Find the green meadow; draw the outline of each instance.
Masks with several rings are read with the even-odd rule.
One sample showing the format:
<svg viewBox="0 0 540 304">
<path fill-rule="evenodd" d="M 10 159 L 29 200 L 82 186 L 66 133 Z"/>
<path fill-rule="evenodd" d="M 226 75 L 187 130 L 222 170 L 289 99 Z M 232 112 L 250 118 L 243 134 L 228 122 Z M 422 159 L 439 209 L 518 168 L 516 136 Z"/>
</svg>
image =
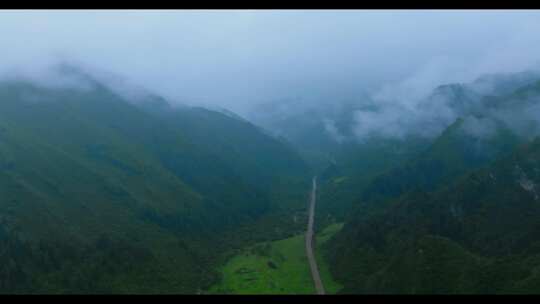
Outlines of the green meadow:
<svg viewBox="0 0 540 304">
<path fill-rule="evenodd" d="M 343 286 L 335 281 L 331 275 L 328 264 L 323 257 L 322 250 L 323 252 L 322 245 L 327 241 L 334 235 L 343 227 L 343 223 L 336 223 L 328 226 L 321 232 L 316 235 L 316 243 L 315 256 L 319 270 L 320 275 L 324 285 L 325 290 L 327 294 L 334 294 L 338 292 Z"/>
<path fill-rule="evenodd" d="M 244 249 L 239 253 L 231 258 L 220 270 L 222 277 L 221 282 L 211 288 L 209 293 L 226 294 L 314 294 L 315 290 L 305 251 L 305 242 L 304 233 L 286 239 L 270 242 L 260 243 Z M 343 224 L 332 224 L 324 229 L 321 233 L 316 236 L 316 255 L 321 276 L 328 294 L 336 293 L 342 287 L 332 279 L 328 267 L 321 255 L 321 246 L 341 228 Z"/>
</svg>

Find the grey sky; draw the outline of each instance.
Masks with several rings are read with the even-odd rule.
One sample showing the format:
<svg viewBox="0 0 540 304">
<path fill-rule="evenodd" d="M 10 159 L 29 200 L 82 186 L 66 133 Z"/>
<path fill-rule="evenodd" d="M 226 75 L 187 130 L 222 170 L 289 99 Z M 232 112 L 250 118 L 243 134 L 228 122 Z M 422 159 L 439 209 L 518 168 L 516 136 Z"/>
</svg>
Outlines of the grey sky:
<svg viewBox="0 0 540 304">
<path fill-rule="evenodd" d="M 60 58 L 78 61 L 120 74 L 169 98 L 185 102 L 217 105 L 243 114 L 250 105 L 275 99 L 296 96 L 315 102 L 330 102 L 334 98 L 353 96 L 366 88 L 387 99 L 405 95 L 420 96 L 437 84 L 456 81 L 467 81 L 482 73 L 517 71 L 539 64 L 540 58 L 540 11 L 390 11 L 319 11 L 254 11 L 250 10 L 230 11 L 37 11 L 0 11 L 0 69 L 5 71 L 14 66 L 33 70 Z"/>
</svg>

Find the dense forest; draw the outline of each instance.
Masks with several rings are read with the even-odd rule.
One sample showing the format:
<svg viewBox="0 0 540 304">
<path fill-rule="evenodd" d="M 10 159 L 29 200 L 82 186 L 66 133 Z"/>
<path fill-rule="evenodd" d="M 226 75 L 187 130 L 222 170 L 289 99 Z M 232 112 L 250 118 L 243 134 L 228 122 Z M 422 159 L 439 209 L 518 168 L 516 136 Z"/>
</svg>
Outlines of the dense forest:
<svg viewBox="0 0 540 304">
<path fill-rule="evenodd" d="M 3 81 L 0 85 L 0 217 L 2 228 L 2 292 L 30 293 L 159 293 L 166 292 L 195 293 L 217 279 L 214 268 L 227 250 L 259 240 L 285 237 L 297 228 L 291 215 L 304 205 L 305 192 L 308 188 L 309 168 L 286 142 L 274 139 L 249 122 L 214 111 L 187 107 L 171 108 L 162 98 L 152 95 L 129 100 L 77 68 L 63 66 L 60 71 L 87 84 L 86 88 L 53 88 L 22 80 Z M 279 229 L 272 229 L 277 222 Z"/>
</svg>

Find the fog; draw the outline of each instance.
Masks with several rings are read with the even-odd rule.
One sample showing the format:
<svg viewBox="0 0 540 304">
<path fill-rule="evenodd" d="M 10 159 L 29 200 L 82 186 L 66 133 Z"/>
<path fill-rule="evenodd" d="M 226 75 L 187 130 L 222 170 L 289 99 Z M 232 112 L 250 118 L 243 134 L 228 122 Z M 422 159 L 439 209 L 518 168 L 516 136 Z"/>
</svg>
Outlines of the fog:
<svg viewBox="0 0 540 304">
<path fill-rule="evenodd" d="M 513 72 L 538 68 L 540 61 L 540 11 L 473 10 L 469 11 L 315 10 L 264 10 L 110 11 L 0 11 L 0 71 L 3 75 L 20 73 L 38 75 L 40 70 L 58 62 L 74 62 L 95 71 L 110 71 L 137 85 L 156 92 L 176 103 L 225 108 L 250 118 L 264 104 L 268 105 L 279 100 L 292 100 L 297 111 L 310 106 L 325 106 L 343 100 L 353 100 L 366 94 L 385 108 L 377 113 L 363 112 L 356 113 L 358 125 L 356 134 L 361 137 L 375 130 L 389 136 L 401 136 L 408 130 L 404 125 L 416 128 L 419 121 L 412 118 L 425 116 L 454 118 L 443 106 L 438 113 L 427 113 L 419 107 L 421 100 L 437 85 L 456 82 L 468 82 L 485 73 Z M 341 141 L 331 121 L 324 121 L 328 128 Z"/>
</svg>

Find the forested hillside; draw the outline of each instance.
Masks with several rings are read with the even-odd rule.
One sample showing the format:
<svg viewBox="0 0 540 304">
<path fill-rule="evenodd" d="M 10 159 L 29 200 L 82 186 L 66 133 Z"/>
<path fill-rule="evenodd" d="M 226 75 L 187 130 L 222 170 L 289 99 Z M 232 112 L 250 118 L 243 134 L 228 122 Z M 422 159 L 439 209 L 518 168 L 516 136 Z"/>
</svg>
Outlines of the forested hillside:
<svg viewBox="0 0 540 304">
<path fill-rule="evenodd" d="M 363 154 L 359 148 L 348 158 L 342 158 L 340 166 L 331 163 L 322 175 L 327 176 L 322 193 L 322 213 L 342 216 L 348 210 L 365 206 L 368 202 L 389 200 L 414 189 L 431 191 L 469 171 L 484 166 L 501 157 L 510 153 L 518 144 L 527 142 L 536 131 L 537 126 L 535 118 L 537 99 L 540 94 L 538 90 L 538 74 L 530 72 L 488 77 L 482 77 L 470 84 L 443 85 L 436 88 L 422 103 L 427 107 L 440 107 L 442 103 L 452 110 L 456 118 L 438 135 L 432 139 L 412 135 L 404 139 L 387 139 L 374 136 L 362 149 L 369 152 Z M 491 90 L 479 89 L 479 82 Z"/>
<path fill-rule="evenodd" d="M 344 293 L 533 293 L 537 292 L 539 259 L 538 244 L 540 219 L 538 199 L 540 140 L 538 139 L 517 149 L 514 153 L 486 168 L 476 171 L 433 193 L 419 191 L 411 192 L 392 203 L 384 213 L 359 221 L 351 220 L 332 242 L 332 259 L 334 275 L 345 283 Z"/>
<path fill-rule="evenodd" d="M 530 82 L 503 96 L 486 96 L 477 100 L 483 105 L 476 110 L 466 112 L 444 131 L 426 150 L 410 160 L 374 178 L 357 198 L 354 210 L 344 228 L 328 245 L 334 275 L 345 285 L 344 293 L 486 293 L 534 292 L 537 284 L 536 271 L 538 256 L 535 250 L 538 237 L 537 178 L 540 141 L 531 137 L 536 133 L 537 119 L 526 114 L 536 113 L 539 97 L 538 82 Z M 482 121 L 471 128 L 471 120 Z"/>
<path fill-rule="evenodd" d="M 253 236 L 234 237 L 234 231 L 298 207 L 303 202 L 308 170 L 302 160 L 285 144 L 266 135 L 253 125 L 229 116 L 203 109 L 179 108 L 160 115 L 149 104 L 133 103 L 111 90 L 104 84 L 81 72 L 79 76 L 88 87 L 49 87 L 22 80 L 5 81 L 0 84 L 0 217 L 2 224 L 3 259 L 2 292 L 195 292 L 217 278 L 212 275 L 215 260 L 221 253 L 208 248 L 227 248 L 255 240 Z M 272 237 L 273 230 L 257 237 Z"/>
</svg>

